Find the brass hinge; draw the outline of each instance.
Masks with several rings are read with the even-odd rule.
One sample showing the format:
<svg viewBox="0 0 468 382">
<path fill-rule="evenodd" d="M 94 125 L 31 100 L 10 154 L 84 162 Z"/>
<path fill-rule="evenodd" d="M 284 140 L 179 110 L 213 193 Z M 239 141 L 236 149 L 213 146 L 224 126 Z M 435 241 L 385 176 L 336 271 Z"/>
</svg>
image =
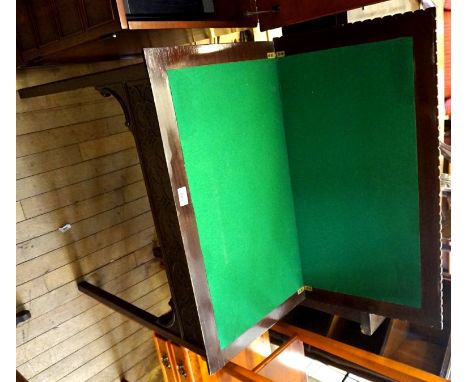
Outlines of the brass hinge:
<svg viewBox="0 0 468 382">
<path fill-rule="evenodd" d="M 297 292 L 298 295 L 306 291 L 310 291 L 309 292 L 313 291 L 313 288 L 310 286 L 304 285 L 306 286 L 301 287 Z"/>
<path fill-rule="evenodd" d="M 285 53 L 284 51 L 280 51 L 276 52 L 272 51 L 274 52 L 267 52 L 267 58 L 269 59 L 280 58 L 285 57 Z"/>
</svg>

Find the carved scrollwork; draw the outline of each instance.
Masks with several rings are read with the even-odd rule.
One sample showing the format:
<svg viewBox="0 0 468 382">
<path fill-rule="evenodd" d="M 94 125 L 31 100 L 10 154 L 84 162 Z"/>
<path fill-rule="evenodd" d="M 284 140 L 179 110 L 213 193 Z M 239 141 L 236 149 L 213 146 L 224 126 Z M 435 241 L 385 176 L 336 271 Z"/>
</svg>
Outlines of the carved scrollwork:
<svg viewBox="0 0 468 382">
<path fill-rule="evenodd" d="M 172 296 L 171 302 L 172 314 L 167 314 L 159 319 L 157 323 L 170 328 L 178 333 L 182 339 L 203 348 L 203 342 L 197 309 L 181 235 L 165 158 L 151 86 L 148 79 L 115 84 L 98 89 L 103 96 L 114 96 L 121 105 L 125 115 L 127 125 L 133 134 L 139 155 L 154 221 L 161 247 Z"/>
<path fill-rule="evenodd" d="M 125 119 L 125 126 L 129 128 L 132 133 L 133 133 L 130 115 L 130 111 L 128 108 L 128 100 L 126 96 L 125 88 L 123 84 L 117 84 L 107 87 L 97 87 L 96 90 L 98 90 L 103 97 L 114 97 L 119 103 L 124 113 Z"/>
</svg>

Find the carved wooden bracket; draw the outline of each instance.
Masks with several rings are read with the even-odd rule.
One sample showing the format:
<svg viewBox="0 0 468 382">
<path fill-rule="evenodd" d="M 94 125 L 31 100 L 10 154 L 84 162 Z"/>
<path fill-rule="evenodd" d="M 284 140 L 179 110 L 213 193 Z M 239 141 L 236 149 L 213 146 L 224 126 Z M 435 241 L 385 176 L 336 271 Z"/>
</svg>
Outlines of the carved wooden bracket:
<svg viewBox="0 0 468 382">
<path fill-rule="evenodd" d="M 170 265 L 165 268 L 172 297 L 170 301 L 171 311 L 160 317 L 155 316 L 85 281 L 78 283 L 79 290 L 117 311 L 133 319 L 173 341 L 187 347 L 200 354 L 205 354 L 204 345 L 190 276 L 184 249 L 181 245 L 181 236 L 159 128 L 152 90 L 145 64 L 133 65 L 18 90 L 20 97 L 26 98 L 73 90 L 93 86 L 105 97 L 113 96 L 120 104 L 125 115 L 126 125 L 134 136 L 157 234 L 159 239 L 163 262 Z"/>
<path fill-rule="evenodd" d="M 104 97 L 113 96 L 122 107 L 126 120 L 125 124 L 133 134 L 138 153 L 158 237 L 160 241 L 163 263 L 172 265 L 166 271 L 172 296 L 171 302 L 172 314 L 157 318 L 158 325 L 164 325 L 180 338 L 192 345 L 197 344 L 202 349 L 203 343 L 200 329 L 197 324 L 198 318 L 194 315 L 197 311 L 190 281 L 184 249 L 180 245 L 181 239 L 173 236 L 180 234 L 176 212 L 165 159 L 151 85 L 148 78 L 127 81 L 123 79 L 119 82 L 108 85 L 95 87 Z"/>
</svg>

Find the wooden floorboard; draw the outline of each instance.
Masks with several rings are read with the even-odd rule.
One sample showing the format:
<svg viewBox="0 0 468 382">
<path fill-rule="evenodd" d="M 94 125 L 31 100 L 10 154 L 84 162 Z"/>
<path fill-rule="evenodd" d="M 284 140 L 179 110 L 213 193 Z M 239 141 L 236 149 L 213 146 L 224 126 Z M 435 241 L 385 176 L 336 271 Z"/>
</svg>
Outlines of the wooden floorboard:
<svg viewBox="0 0 468 382">
<path fill-rule="evenodd" d="M 156 358 L 156 354 L 147 357 L 126 370 L 119 376 L 110 382 L 121 382 L 121 378 L 125 378 L 129 381 L 135 382 L 141 378 L 147 377 L 145 381 L 147 382 L 150 374 L 158 375 L 162 382 L 163 379 L 162 374 L 159 365 L 159 363 L 155 362 Z M 154 347 L 154 343 L 150 345 Z"/>
<path fill-rule="evenodd" d="M 28 260 L 75 242 L 79 240 L 98 233 L 101 231 L 114 226 L 149 211 L 149 203 L 146 196 L 131 202 L 121 205 L 116 208 L 109 210 L 74 224 L 73 229 L 65 235 L 57 230 L 51 232 L 28 240 L 17 245 L 17 264 Z"/>
<path fill-rule="evenodd" d="M 163 382 L 164 378 L 161 369 L 161 364 L 157 358 L 156 359 L 156 354 L 151 354 L 143 360 L 138 363 L 130 369 L 124 372 L 123 377 L 127 378 L 128 381 L 137 382 L 137 381 L 146 382 Z M 120 379 L 115 379 L 111 382 L 120 382 Z"/>
<path fill-rule="evenodd" d="M 107 117 L 91 121 L 80 123 L 70 125 L 47 130 L 18 136 L 16 144 L 16 156 L 21 157 L 38 153 L 58 148 L 88 141 L 127 131 L 123 114 L 112 117 Z"/>
<path fill-rule="evenodd" d="M 20 202 L 16 202 L 16 223 L 23 221 L 26 217 L 25 218 L 24 212 L 22 206 Z"/>
<path fill-rule="evenodd" d="M 72 262 L 83 258 L 127 238 L 136 233 L 152 226 L 151 214 L 147 212 L 125 222 L 116 225 L 80 240 L 27 261 L 18 264 L 17 269 L 17 285 L 20 286 L 27 282 L 68 264 Z"/>
<path fill-rule="evenodd" d="M 80 293 L 77 298 L 61 305 L 57 308 L 49 312 L 34 318 L 34 316 L 24 325 L 18 327 L 17 334 L 17 344 L 18 346 L 52 329 L 56 332 L 59 325 L 64 323 L 90 308 L 95 306 L 96 301 Z M 126 256 L 112 264 L 116 264 L 111 270 L 117 273 L 120 267 L 120 274 L 125 273 L 121 270 L 135 268 L 135 260 L 133 253 Z M 149 292 L 148 288 L 152 287 L 155 288 L 159 285 L 160 279 L 152 277 L 147 281 L 142 281 L 143 285 L 136 284 L 140 288 L 137 293 Z M 123 283 L 119 285 L 115 285 L 115 278 L 104 288 L 114 293 L 122 291 Z M 124 295 L 128 295 L 131 288 L 123 292 Z M 96 279 L 102 279 L 102 275 L 103 271 L 101 269 L 101 274 Z M 92 274 L 91 277 L 84 278 L 88 281 L 93 279 Z M 113 273 L 109 278 L 115 277 Z M 160 277 L 165 281 L 165 276 Z M 102 285 L 106 285 L 105 281 Z"/>
<path fill-rule="evenodd" d="M 82 103 L 88 103 L 94 101 L 98 101 L 102 99 L 102 97 L 94 88 L 88 87 L 90 88 L 84 88 L 60 94 L 54 94 L 42 97 L 26 99 L 20 99 L 18 94 L 16 94 L 16 113 L 23 113 L 38 110 L 42 110 L 76 104 L 78 99 Z M 27 73 L 30 77 L 31 72 Z"/>
<path fill-rule="evenodd" d="M 79 350 L 114 328 L 128 320 L 121 314 L 107 310 L 108 314 L 103 316 L 98 321 L 90 323 L 90 325 L 78 331 L 71 332 L 68 337 L 57 339 L 53 338 L 49 335 L 42 338 L 43 342 L 47 342 L 52 346 L 46 347 L 40 354 L 30 354 L 32 358 L 21 365 L 19 365 L 19 369 L 26 375 L 33 376 L 41 372 L 59 361 L 63 358 Z M 169 294 L 167 285 L 163 285 L 154 291 L 139 297 L 131 302 L 136 304 L 142 308 L 149 309 L 154 306 L 155 311 L 161 314 L 168 310 L 167 306 Z M 152 275 L 150 272 L 147 277 Z M 158 298 L 159 300 L 155 303 Z"/>
<path fill-rule="evenodd" d="M 23 304 L 23 307 L 29 310 L 34 310 L 36 313 L 36 318 L 77 297 L 79 294 L 76 282 L 73 280 L 68 283 Z M 95 271 L 84 276 L 89 279 L 95 279 L 99 282 L 105 282 L 109 276 L 106 277 L 101 274 L 111 269 L 116 273 L 112 276 L 118 276 L 121 269 L 126 270 L 127 262 L 130 261 L 138 265 L 143 264 L 152 257 L 152 245 L 148 245 L 132 253 L 118 261 L 116 261 L 112 268 L 102 267 Z"/>
<path fill-rule="evenodd" d="M 41 194 L 45 192 L 54 190 L 83 181 L 127 167 L 139 163 L 137 153 L 135 148 L 131 148 L 126 150 L 111 154 L 107 156 L 88 161 L 84 161 L 75 165 L 67 166 L 61 168 L 24 179 L 18 180 L 16 184 L 16 190 L 17 200 L 21 200 Z"/>
<path fill-rule="evenodd" d="M 17 224 L 17 243 L 21 243 L 28 240 L 56 231 L 66 223 L 72 224 L 71 231 L 63 234 L 71 234 L 73 231 L 73 225 L 78 222 L 115 208 L 124 204 L 123 189 L 117 189 L 97 196 L 57 210 L 25 220 Z"/>
<path fill-rule="evenodd" d="M 68 186 L 34 196 L 21 201 L 21 205 L 24 211 L 25 217 L 31 218 L 74 203 L 91 198 L 97 195 L 96 192 L 105 193 L 115 189 L 115 185 L 119 182 L 123 186 L 136 182 L 142 179 L 141 169 L 139 165 L 132 166 L 109 173 Z"/>
<path fill-rule="evenodd" d="M 93 376 L 97 374 L 108 366 L 113 363 L 114 360 L 120 360 L 125 355 L 142 343 L 148 340 L 151 335 L 151 333 L 149 329 L 139 327 L 135 325 L 138 329 L 137 331 L 124 338 L 114 346 L 103 352 L 85 364 L 78 368 L 74 369 L 74 371 L 63 378 L 58 380 L 65 382 L 85 381 Z"/>
<path fill-rule="evenodd" d="M 147 339 L 135 348 L 130 351 L 117 361 L 119 364 L 120 370 L 116 367 L 115 362 L 111 364 L 89 379 L 89 382 L 110 381 L 118 377 L 134 366 L 135 366 L 136 360 L 142 359 L 144 357 L 148 354 L 155 353 L 154 348 L 154 344 L 151 340 L 151 338 Z M 155 355 L 153 357 L 153 365 L 156 364 L 155 359 L 156 361 Z"/>
<path fill-rule="evenodd" d="M 78 145 L 72 145 L 55 149 L 22 157 L 16 159 L 16 178 L 19 179 L 25 178 L 59 168 L 75 164 L 82 161 L 80 150 Z"/>
<path fill-rule="evenodd" d="M 135 146 L 132 134 L 128 131 L 120 133 L 115 134 L 102 138 L 91 141 L 84 142 L 79 144 L 79 147 L 83 160 L 88 160 L 107 155 L 112 153 L 121 151 Z"/>
<path fill-rule="evenodd" d="M 128 257 L 128 255 L 152 242 L 154 235 L 154 227 L 150 228 L 136 234 L 125 240 L 125 244 L 121 241 L 103 249 L 75 262 L 68 264 L 45 275 L 45 283 L 50 291 L 64 284 L 87 275 L 92 272 L 104 266 L 111 266 L 118 261 Z"/>
<path fill-rule="evenodd" d="M 22 113 L 17 113 L 17 135 L 27 134 L 73 124 L 86 122 L 101 118 L 110 117 L 122 114 L 122 110 L 119 104 L 108 98 L 103 98 L 97 101 L 83 104 L 79 103 L 55 108 Z"/>
<path fill-rule="evenodd" d="M 32 318 L 17 327 L 16 367 L 30 381 L 111 381 L 127 374 L 138 380 L 159 368 L 149 330 L 78 291 L 77 280 L 87 280 L 157 315 L 168 312 L 170 295 L 165 272 L 153 255 L 153 246 L 158 244 L 133 137 L 126 127 L 122 109 L 115 99 L 102 97 L 92 87 L 69 92 L 24 100 L 16 98 L 17 140 L 16 144 L 17 166 L 16 199 L 17 229 L 16 283 L 17 311 L 28 308 Z M 110 68 L 110 64 L 59 69 L 55 68 L 18 72 L 17 87 L 42 83 L 45 78 L 58 79 L 102 67 Z M 72 228 L 63 233 L 57 229 L 68 222 Z"/>
<path fill-rule="evenodd" d="M 17 367 L 36 356 L 92 325 L 111 314 L 112 310 L 94 301 L 90 303 L 82 300 L 71 302 L 57 314 L 48 321 L 44 319 L 38 319 L 36 332 L 37 336 L 29 339 L 17 347 Z M 165 284 L 168 282 L 164 275 L 154 283 L 148 283 L 144 280 L 119 293 L 115 293 L 118 288 L 109 288 L 109 285 L 104 287 L 114 293 L 130 302 L 135 302 L 140 298 L 154 291 L 149 297 L 152 303 L 156 302 L 160 299 L 168 298 L 168 288 Z M 71 308 L 77 304 L 80 307 L 74 311 Z M 73 317 L 66 315 L 70 311 L 74 313 Z M 157 278 L 154 276 L 148 278 L 155 279 Z"/>
</svg>

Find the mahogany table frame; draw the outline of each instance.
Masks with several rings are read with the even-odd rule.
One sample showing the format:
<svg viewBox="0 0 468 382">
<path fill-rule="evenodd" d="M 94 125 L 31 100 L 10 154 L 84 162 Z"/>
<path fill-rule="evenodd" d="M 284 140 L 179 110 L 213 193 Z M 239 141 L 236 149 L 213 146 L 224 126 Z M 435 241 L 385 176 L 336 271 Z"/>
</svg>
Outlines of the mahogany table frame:
<svg viewBox="0 0 468 382">
<path fill-rule="evenodd" d="M 441 305 L 440 248 L 438 163 L 437 96 L 436 81 L 435 34 L 424 33 L 420 23 L 435 31 L 435 10 L 432 9 L 298 35 L 280 38 L 273 43 L 248 43 L 145 49 L 146 64 L 140 64 L 19 90 L 20 97 L 25 98 L 93 86 L 105 96 L 114 96 L 123 107 L 127 125 L 133 134 L 138 152 L 155 225 L 161 247 L 171 293 L 171 312 L 163 317 L 157 317 L 85 281 L 78 283 L 79 290 L 159 333 L 163 336 L 206 357 L 211 372 L 217 371 L 250 342 L 272 326 L 283 316 L 306 299 L 360 309 L 385 316 L 414 320 L 436 326 L 441 326 Z M 167 69 L 207 64 L 266 58 L 268 52 L 283 51 L 288 55 L 302 52 L 394 38 L 412 36 L 414 44 L 417 134 L 419 172 L 422 287 L 422 308 L 418 309 L 319 290 L 293 295 L 224 350 L 220 349 L 192 205 L 182 210 L 176 202 L 178 185 L 188 185 L 178 137 L 177 126 L 166 73 Z M 161 113 L 156 114 L 155 101 Z"/>
</svg>

